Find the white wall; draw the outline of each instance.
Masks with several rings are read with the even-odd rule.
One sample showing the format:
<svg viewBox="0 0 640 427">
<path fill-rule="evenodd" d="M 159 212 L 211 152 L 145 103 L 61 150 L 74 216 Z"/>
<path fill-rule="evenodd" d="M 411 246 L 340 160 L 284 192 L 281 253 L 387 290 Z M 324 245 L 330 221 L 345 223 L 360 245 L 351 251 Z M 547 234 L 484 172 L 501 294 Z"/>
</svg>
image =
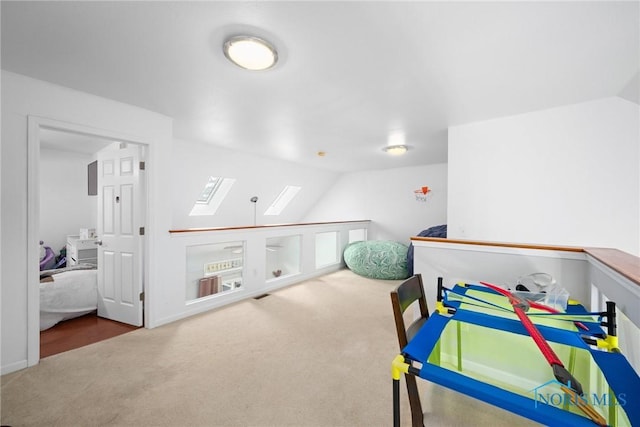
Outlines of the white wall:
<svg viewBox="0 0 640 427">
<path fill-rule="evenodd" d="M 606 247 L 614 247 L 636 255 L 640 254 L 640 160 L 640 117 L 638 104 L 614 97 L 605 99 L 477 123 L 449 128 L 449 171 L 448 226 L 449 237 L 496 241 Z"/>
<path fill-rule="evenodd" d="M 244 226 L 254 225 L 254 208 L 256 213 L 256 224 L 261 225 L 299 222 L 320 197 L 322 197 L 338 178 L 339 173 L 306 167 L 290 162 L 266 158 L 195 142 L 175 140 L 173 147 L 173 169 L 172 184 L 173 208 L 173 228 Z M 232 178 L 237 179 L 217 212 L 209 216 L 188 216 L 194 203 L 210 176 Z M 301 186 L 301 190 L 279 216 L 263 216 L 265 211 L 286 185 Z M 255 205 L 249 201 L 254 196 L 258 196 L 258 201 Z"/>
<path fill-rule="evenodd" d="M 96 196 L 88 196 L 88 190 L 87 165 L 93 160 L 93 156 L 89 154 L 40 148 L 40 238 L 58 255 L 61 248 L 66 245 L 66 235 L 78 235 L 80 228 L 96 228 Z"/>
<path fill-rule="evenodd" d="M 585 303 L 590 301 L 589 287 L 584 284 L 588 283 L 585 263 L 586 255 L 582 252 L 577 252 L 470 245 L 450 243 L 414 241 L 414 272 L 422 274 L 429 305 L 433 308 L 437 295 L 437 277 L 443 277 L 444 285 L 449 287 L 458 282 L 470 283 L 484 281 L 505 287 L 514 288 L 519 278 L 534 273 L 546 273 L 551 275 L 559 285 L 569 291 L 572 298 Z"/>
<path fill-rule="evenodd" d="M 167 244 L 171 220 L 170 198 L 166 190 L 170 185 L 170 177 L 166 172 L 170 167 L 172 124 L 170 118 L 138 108 L 8 72 L 2 70 L 2 157 L 1 171 L 2 235 L 1 281 L 2 285 L 1 317 L 2 350 L 1 357 L 2 373 L 26 367 L 28 358 L 38 354 L 38 324 L 35 325 L 35 334 L 27 335 L 27 319 L 34 313 L 28 313 L 27 287 L 37 285 L 27 283 L 28 274 L 37 275 L 37 253 L 27 254 L 28 224 L 28 116 L 34 116 L 90 128 L 122 136 L 129 140 L 148 143 L 148 211 L 153 213 L 146 224 L 147 262 L 148 268 L 145 275 L 150 286 L 147 295 L 147 324 L 153 324 L 154 295 L 162 293 L 162 287 L 171 285 L 161 281 L 166 269 L 170 268 L 171 262 L 159 248 Z"/>
<path fill-rule="evenodd" d="M 171 234 L 170 240 L 163 249 L 171 263 L 164 271 L 164 279 L 174 286 L 164 286 L 161 290 L 163 294 L 156 311 L 156 324 L 160 325 L 259 295 L 343 268 L 345 263 L 338 256 L 335 263 L 318 266 L 316 254 L 316 235 L 326 233 L 336 233 L 336 251 L 340 255 L 349 242 L 349 235 L 352 230 L 362 230 L 366 233 L 369 226 L 369 221 L 276 226 L 268 227 L 232 228 L 211 231 L 179 232 Z M 229 245 L 235 245 L 243 241 L 244 248 L 243 253 L 242 285 L 239 289 L 193 300 L 194 291 L 187 290 L 187 286 L 195 287 L 194 276 L 190 270 L 194 267 L 192 259 L 187 260 L 186 254 L 204 246 L 224 248 Z M 282 276 L 275 278 L 271 273 L 274 268 L 271 257 L 272 252 L 266 249 L 267 244 L 279 243 L 281 252 L 278 268 L 282 269 Z M 223 250 L 226 260 L 239 255 Z M 218 261 L 211 254 L 208 249 L 210 261 Z M 198 268 L 202 273 L 204 265 L 201 260 Z"/>
<path fill-rule="evenodd" d="M 348 220 L 373 219 L 369 239 L 398 241 L 409 246 L 411 236 L 415 236 L 423 230 L 433 226 L 447 223 L 447 164 L 442 164 L 352 173 L 343 175 L 307 215 L 303 221 L 308 222 L 327 220 Z M 426 196 L 414 192 L 427 185 L 431 190 Z"/>
</svg>

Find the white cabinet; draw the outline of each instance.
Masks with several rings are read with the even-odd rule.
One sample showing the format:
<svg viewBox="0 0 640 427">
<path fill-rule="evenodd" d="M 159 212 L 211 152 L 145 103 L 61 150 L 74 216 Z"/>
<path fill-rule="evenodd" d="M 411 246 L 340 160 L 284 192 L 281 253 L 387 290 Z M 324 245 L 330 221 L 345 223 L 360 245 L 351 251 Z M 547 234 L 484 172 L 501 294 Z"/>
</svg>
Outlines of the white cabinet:
<svg viewBox="0 0 640 427">
<path fill-rule="evenodd" d="M 80 264 L 89 264 L 97 266 L 97 241 L 95 238 L 89 239 L 82 239 L 77 235 L 72 235 L 67 237 L 66 253 L 67 261 L 67 266 L 72 266 Z"/>
</svg>

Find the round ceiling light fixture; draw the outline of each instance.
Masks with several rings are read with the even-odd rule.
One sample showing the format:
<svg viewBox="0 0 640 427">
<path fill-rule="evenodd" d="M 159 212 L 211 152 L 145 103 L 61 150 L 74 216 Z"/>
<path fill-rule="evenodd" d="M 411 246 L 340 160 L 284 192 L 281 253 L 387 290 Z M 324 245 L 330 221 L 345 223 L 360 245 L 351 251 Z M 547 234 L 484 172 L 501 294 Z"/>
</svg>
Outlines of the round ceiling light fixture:
<svg viewBox="0 0 640 427">
<path fill-rule="evenodd" d="M 226 57 L 235 64 L 243 68 L 254 71 L 259 71 L 271 68 L 275 65 L 278 59 L 278 55 L 274 46 L 268 42 L 258 37 L 241 35 L 231 37 L 226 40 L 223 46 L 223 50 Z"/>
<path fill-rule="evenodd" d="M 408 150 L 408 146 L 403 144 L 399 144 L 397 145 L 389 145 L 383 148 L 384 149 L 382 150 L 391 155 L 400 155 L 404 154 Z"/>
</svg>

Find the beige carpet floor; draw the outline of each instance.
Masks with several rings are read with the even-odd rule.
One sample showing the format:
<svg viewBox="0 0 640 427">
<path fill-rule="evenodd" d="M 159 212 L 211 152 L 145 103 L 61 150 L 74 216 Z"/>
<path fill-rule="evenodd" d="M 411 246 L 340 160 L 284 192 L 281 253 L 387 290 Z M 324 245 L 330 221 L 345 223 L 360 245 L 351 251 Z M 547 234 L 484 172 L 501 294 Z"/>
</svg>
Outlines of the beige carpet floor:
<svg viewBox="0 0 640 427">
<path fill-rule="evenodd" d="M 345 269 L 337 272 L 277 291 L 262 299 L 252 299 L 154 329 L 142 329 L 92 345 L 43 359 L 39 365 L 3 376 L 1 380 L 1 425 L 21 426 L 392 426 L 392 397 L 390 362 L 398 351 L 389 293 L 399 282 L 365 279 Z M 451 426 L 511 426 L 532 424 L 523 418 L 420 380 L 426 425 Z M 401 390 L 403 426 L 410 425 L 410 414 L 403 380 Z"/>
</svg>

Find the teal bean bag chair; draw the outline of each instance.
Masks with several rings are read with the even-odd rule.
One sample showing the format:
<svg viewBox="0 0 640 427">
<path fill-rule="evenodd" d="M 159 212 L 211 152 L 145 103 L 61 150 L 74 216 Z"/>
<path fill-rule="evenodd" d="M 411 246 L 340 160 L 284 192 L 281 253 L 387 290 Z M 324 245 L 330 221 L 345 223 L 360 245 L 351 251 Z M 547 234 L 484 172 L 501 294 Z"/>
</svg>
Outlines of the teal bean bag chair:
<svg viewBox="0 0 640 427">
<path fill-rule="evenodd" d="M 394 241 L 375 241 L 360 241 L 349 244 L 344 250 L 343 255 L 346 264 L 349 269 L 355 273 L 362 276 L 375 279 L 394 280 L 406 279 L 408 277 L 407 258 L 408 246 Z"/>
</svg>

